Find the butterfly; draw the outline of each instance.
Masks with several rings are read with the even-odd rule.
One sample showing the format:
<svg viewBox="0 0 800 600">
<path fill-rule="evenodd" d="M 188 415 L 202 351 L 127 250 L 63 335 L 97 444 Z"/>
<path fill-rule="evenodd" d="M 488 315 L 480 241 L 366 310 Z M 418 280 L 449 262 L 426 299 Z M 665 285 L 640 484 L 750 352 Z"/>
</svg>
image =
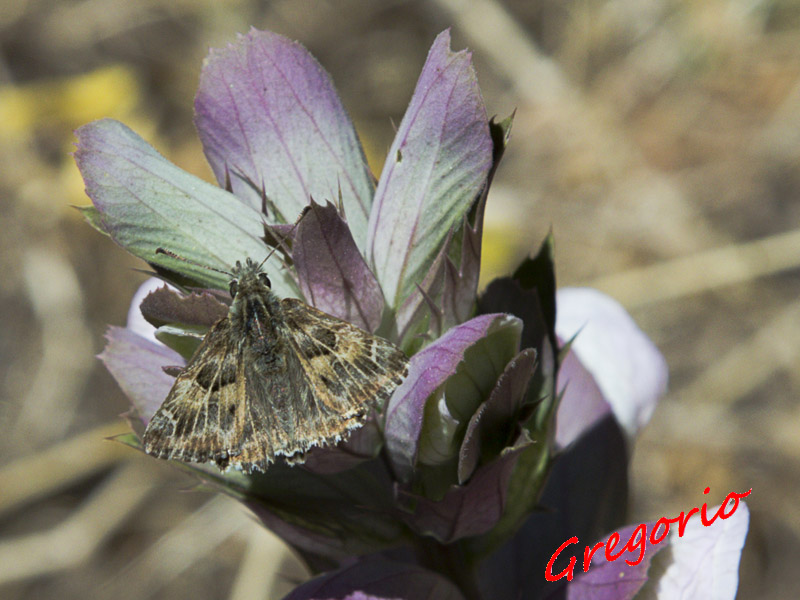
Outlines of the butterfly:
<svg viewBox="0 0 800 600">
<path fill-rule="evenodd" d="M 408 357 L 392 343 L 293 298 L 279 299 L 271 289 L 270 280 L 259 264 L 248 258 L 243 265 L 239 260 L 231 272 L 230 291 L 232 299 L 228 314 L 211 327 L 144 431 L 143 444 L 146 453 L 159 458 L 198 463 L 212 462 L 223 471 L 232 465 L 247 473 L 264 470 L 279 456 L 291 463 L 301 463 L 310 447 L 335 444 L 363 425 L 373 407 L 389 398 L 408 372 Z"/>
</svg>

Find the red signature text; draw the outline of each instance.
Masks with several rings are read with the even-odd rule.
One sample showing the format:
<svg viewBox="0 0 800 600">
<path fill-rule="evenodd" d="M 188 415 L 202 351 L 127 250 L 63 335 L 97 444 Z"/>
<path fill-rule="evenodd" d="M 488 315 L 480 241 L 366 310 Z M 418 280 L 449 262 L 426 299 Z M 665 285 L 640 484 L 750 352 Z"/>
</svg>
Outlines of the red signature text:
<svg viewBox="0 0 800 600">
<path fill-rule="evenodd" d="M 718 517 L 723 520 L 732 516 L 738 507 L 740 499 L 746 497 L 752 492 L 752 488 L 742 494 L 731 492 L 713 516 L 709 520 L 707 502 L 700 509 L 696 507 L 673 518 L 662 517 L 654 525 L 648 537 L 647 525 L 642 523 L 633 530 L 629 539 L 619 550 L 615 551 L 620 542 L 620 534 L 613 532 L 605 542 L 601 541 L 592 546 L 586 546 L 583 555 L 583 572 L 589 571 L 593 555 L 605 547 L 603 552 L 607 561 L 614 561 L 627 551 L 632 552 L 638 551 L 638 557 L 633 561 L 626 559 L 626 563 L 631 566 L 637 565 L 644 559 L 647 541 L 652 545 L 656 545 L 666 539 L 671 524 L 677 523 L 679 537 L 683 536 L 690 517 L 699 512 L 702 524 L 708 528 Z M 571 545 L 579 543 L 579 537 L 573 536 L 564 542 L 551 557 L 545 569 L 545 577 L 547 581 L 555 581 L 566 577 L 568 581 L 572 581 L 577 560 L 576 556 L 571 557 L 568 567 L 556 574 L 552 573 L 553 566 L 559 555 Z M 703 493 L 707 495 L 711 489 L 707 487 Z M 663 532 L 658 532 L 663 524 Z"/>
</svg>

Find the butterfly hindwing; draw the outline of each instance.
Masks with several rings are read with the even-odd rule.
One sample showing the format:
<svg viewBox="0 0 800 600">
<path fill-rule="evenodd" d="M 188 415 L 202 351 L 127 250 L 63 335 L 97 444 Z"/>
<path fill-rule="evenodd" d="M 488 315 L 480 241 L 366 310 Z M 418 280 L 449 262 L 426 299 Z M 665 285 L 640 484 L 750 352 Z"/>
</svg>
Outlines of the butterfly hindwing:
<svg viewBox="0 0 800 600">
<path fill-rule="evenodd" d="M 248 335 L 243 347 L 246 389 L 249 410 L 256 416 L 253 420 L 266 440 L 268 463 L 271 455 L 280 455 L 292 462 L 302 462 L 305 453 L 312 447 L 335 443 L 347 437 L 350 431 L 363 425 L 372 407 L 379 401 L 385 400 L 404 375 L 407 360 L 404 354 L 391 344 L 339 319 L 334 318 L 295 299 L 284 299 L 280 304 L 280 318 L 273 318 L 275 325 L 273 350 L 280 358 L 279 368 L 266 360 L 256 336 Z"/>
<path fill-rule="evenodd" d="M 145 433 L 144 442 L 146 452 L 160 458 L 192 462 L 215 462 L 221 469 L 236 463 L 248 474 L 255 469 L 263 471 L 273 459 L 274 454 L 290 444 L 278 421 L 279 417 L 262 399 L 266 395 L 273 397 L 278 405 L 289 404 L 289 390 L 281 390 L 273 384 L 282 377 L 266 378 L 253 370 L 252 364 L 245 360 L 250 344 L 247 338 L 239 339 L 230 335 L 231 322 L 226 318 L 213 326 L 185 369 L 181 372 L 167 398 L 153 417 Z"/>
<path fill-rule="evenodd" d="M 209 331 L 184 370 L 179 374 L 167 398 L 152 418 L 145 433 L 144 442 L 146 452 L 161 458 L 198 462 L 224 460 L 239 429 L 242 418 L 239 399 L 243 396 L 244 384 L 243 366 L 238 359 L 239 352 L 230 335 L 230 321 L 226 317 L 216 323 Z"/>
<path fill-rule="evenodd" d="M 386 400 L 407 372 L 407 357 L 396 346 L 353 325 L 309 306 L 296 299 L 288 298 L 281 301 L 281 306 L 293 355 L 297 356 L 304 376 L 317 397 L 319 412 L 323 415 L 338 415 L 347 419 L 364 414 L 369 407 Z"/>
</svg>

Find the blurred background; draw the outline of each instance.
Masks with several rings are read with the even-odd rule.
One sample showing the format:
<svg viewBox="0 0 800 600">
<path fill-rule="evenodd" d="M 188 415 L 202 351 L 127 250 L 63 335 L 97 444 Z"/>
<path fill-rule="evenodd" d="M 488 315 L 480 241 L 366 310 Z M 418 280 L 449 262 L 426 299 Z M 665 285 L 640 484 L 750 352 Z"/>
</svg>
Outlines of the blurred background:
<svg viewBox="0 0 800 600">
<path fill-rule="evenodd" d="M 751 524 L 741 570 L 740 598 L 794 598 L 800 584 L 800 337 L 800 2 L 793 0 L 442 0 L 417 1 L 205 0 L 0 0 L 0 540 L 0 595 L 4 598 L 278 598 L 305 576 L 297 561 L 234 502 L 191 490 L 193 481 L 178 471 L 104 439 L 125 430 L 126 399 L 96 359 L 107 324 L 124 324 L 131 295 L 144 277 L 132 269 L 144 266 L 83 223 L 73 206 L 89 203 L 71 156 L 74 128 L 103 116 L 123 120 L 180 167 L 212 181 L 192 124 L 192 101 L 206 49 L 222 46 L 253 25 L 301 40 L 331 74 L 363 140 L 374 173 L 379 170 L 435 34 L 452 26 L 453 49 L 471 48 L 488 111 L 503 118 L 516 109 L 512 140 L 499 171 L 487 210 L 482 284 L 510 270 L 553 228 L 559 286 L 592 285 L 617 298 L 664 353 L 671 369 L 670 391 L 637 442 L 632 463 L 632 521 L 653 520 L 750 488 Z"/>
</svg>

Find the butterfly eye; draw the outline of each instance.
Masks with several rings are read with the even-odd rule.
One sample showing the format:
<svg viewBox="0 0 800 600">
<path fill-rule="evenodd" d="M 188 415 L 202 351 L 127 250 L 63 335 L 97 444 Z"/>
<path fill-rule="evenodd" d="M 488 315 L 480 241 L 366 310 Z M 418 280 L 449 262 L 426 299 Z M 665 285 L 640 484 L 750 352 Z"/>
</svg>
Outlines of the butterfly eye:
<svg viewBox="0 0 800 600">
<path fill-rule="evenodd" d="M 271 282 L 269 278 L 266 273 L 259 273 L 259 279 L 262 283 L 271 288 Z"/>
<path fill-rule="evenodd" d="M 238 281 L 234 280 L 232 280 L 229 285 L 229 288 L 230 294 L 232 298 L 236 296 L 238 289 Z"/>
</svg>

